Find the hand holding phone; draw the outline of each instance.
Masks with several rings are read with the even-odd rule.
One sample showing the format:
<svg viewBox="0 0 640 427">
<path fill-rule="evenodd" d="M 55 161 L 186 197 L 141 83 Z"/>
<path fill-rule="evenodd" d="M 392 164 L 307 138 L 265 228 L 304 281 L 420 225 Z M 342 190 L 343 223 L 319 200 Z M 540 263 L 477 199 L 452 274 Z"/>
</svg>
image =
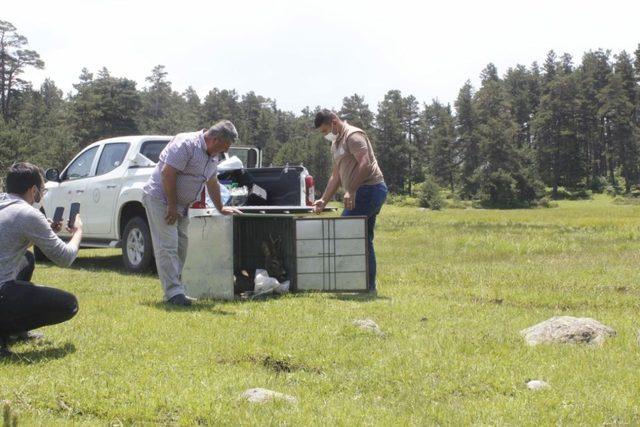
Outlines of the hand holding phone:
<svg viewBox="0 0 640 427">
<path fill-rule="evenodd" d="M 71 204 L 68 225 L 68 229 L 73 231 L 76 227 L 76 218 L 78 215 L 80 211 L 80 203 L 75 202 Z M 79 225 L 81 226 L 81 222 Z"/>
<path fill-rule="evenodd" d="M 75 218 L 74 225 L 73 223 L 73 228 L 67 228 L 67 231 L 73 234 L 77 232 L 82 230 L 83 224 L 80 214 L 77 214 Z"/>
<path fill-rule="evenodd" d="M 62 220 L 63 215 L 64 211 L 64 207 L 57 207 L 54 214 L 53 218 L 53 222 L 56 223 L 61 222 Z"/>
<path fill-rule="evenodd" d="M 57 207 L 54 213 L 54 214 L 53 218 L 51 222 L 51 226 L 52 230 L 56 233 L 60 231 L 62 227 L 62 222 L 64 210 L 64 207 Z"/>
</svg>

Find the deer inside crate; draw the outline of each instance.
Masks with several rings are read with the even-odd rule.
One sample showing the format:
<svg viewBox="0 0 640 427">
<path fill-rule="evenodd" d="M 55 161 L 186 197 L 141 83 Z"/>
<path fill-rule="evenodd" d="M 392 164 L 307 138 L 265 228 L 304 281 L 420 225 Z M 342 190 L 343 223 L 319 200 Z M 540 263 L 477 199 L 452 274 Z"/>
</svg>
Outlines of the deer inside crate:
<svg viewBox="0 0 640 427">
<path fill-rule="evenodd" d="M 287 280 L 282 254 L 282 237 L 278 236 L 274 238 L 270 233 L 267 238 L 261 242 L 262 253 L 264 256 L 264 268 L 270 277 L 276 278 L 280 282 Z M 235 282 L 234 287 L 236 293 L 240 293 L 254 290 L 254 285 L 255 269 L 248 271 L 244 269 L 238 274 L 236 273 L 234 277 Z"/>
</svg>

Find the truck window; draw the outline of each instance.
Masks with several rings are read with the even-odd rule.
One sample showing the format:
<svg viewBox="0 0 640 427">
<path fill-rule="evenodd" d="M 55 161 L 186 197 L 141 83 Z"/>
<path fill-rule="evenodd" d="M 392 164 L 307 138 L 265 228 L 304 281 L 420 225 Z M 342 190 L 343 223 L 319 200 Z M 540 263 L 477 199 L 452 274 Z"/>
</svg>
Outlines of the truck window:
<svg viewBox="0 0 640 427">
<path fill-rule="evenodd" d="M 243 166 L 247 164 L 248 156 L 248 152 L 247 150 L 237 149 L 234 147 L 230 147 L 228 151 L 228 155 L 229 157 L 233 156 L 237 156 L 242 162 Z"/>
<path fill-rule="evenodd" d="M 96 146 L 84 152 L 73 161 L 68 167 L 63 176 L 63 180 L 73 180 L 78 179 L 85 178 L 89 176 L 91 172 L 91 168 L 98 149 L 98 147 Z"/>
<path fill-rule="evenodd" d="M 97 168 L 96 175 L 101 175 L 109 172 L 120 166 L 129 148 L 130 143 L 109 143 L 104 146 Z"/>
<path fill-rule="evenodd" d="M 230 147 L 228 151 L 228 157 L 237 156 L 242 162 L 245 168 L 253 168 L 258 167 L 257 151 L 255 148 L 245 147 Z"/>
<path fill-rule="evenodd" d="M 150 160 L 156 163 L 158 162 L 160 154 L 164 148 L 165 148 L 169 141 L 167 139 L 162 141 L 145 141 L 142 145 L 140 152 L 143 156 L 147 157 Z"/>
</svg>

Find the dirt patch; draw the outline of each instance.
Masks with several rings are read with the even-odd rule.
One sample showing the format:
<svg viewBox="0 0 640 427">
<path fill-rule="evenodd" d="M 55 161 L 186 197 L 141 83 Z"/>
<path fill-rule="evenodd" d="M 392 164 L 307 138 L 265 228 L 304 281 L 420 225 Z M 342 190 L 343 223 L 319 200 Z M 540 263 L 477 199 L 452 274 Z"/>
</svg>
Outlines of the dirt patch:
<svg viewBox="0 0 640 427">
<path fill-rule="evenodd" d="M 270 356 L 266 356 L 262 361 L 262 365 L 266 368 L 271 370 L 277 373 L 281 373 L 283 372 L 288 373 L 299 370 L 303 370 L 301 366 L 297 366 L 290 361 L 285 359 L 280 359 L 274 358 Z"/>
<path fill-rule="evenodd" d="M 294 362 L 291 358 L 287 357 L 280 358 L 269 355 L 256 356 L 254 355 L 248 355 L 237 358 L 229 359 L 220 357 L 216 359 L 216 362 L 222 364 L 229 364 L 236 365 L 244 363 L 249 363 L 261 366 L 277 374 L 299 372 L 308 372 L 318 374 L 322 374 L 323 372 L 320 368 L 314 367 L 304 364 Z"/>
</svg>

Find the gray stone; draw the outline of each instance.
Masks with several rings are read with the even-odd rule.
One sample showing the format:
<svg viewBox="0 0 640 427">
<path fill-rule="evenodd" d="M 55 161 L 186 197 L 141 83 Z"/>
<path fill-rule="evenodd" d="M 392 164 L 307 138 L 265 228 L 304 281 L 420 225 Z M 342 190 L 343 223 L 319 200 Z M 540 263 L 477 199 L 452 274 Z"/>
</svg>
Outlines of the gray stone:
<svg viewBox="0 0 640 427">
<path fill-rule="evenodd" d="M 375 333 L 380 336 L 384 335 L 384 333 L 380 328 L 376 322 L 371 319 L 363 319 L 359 320 L 354 320 L 353 323 L 355 326 L 363 330 Z"/>
<path fill-rule="evenodd" d="M 568 316 L 557 316 L 526 329 L 519 331 L 529 345 L 534 345 L 546 343 L 571 343 L 575 344 L 584 343 L 597 345 L 601 345 L 607 337 L 611 337 L 616 335 L 616 331 L 609 327 L 591 318 L 579 318 Z"/>
<path fill-rule="evenodd" d="M 244 392 L 240 397 L 251 403 L 264 403 L 269 402 L 275 400 L 280 400 L 285 401 L 291 403 L 297 403 L 297 399 L 295 397 L 274 391 L 262 388 L 252 388 L 254 389 L 249 389 Z"/>
<path fill-rule="evenodd" d="M 550 386 L 547 382 L 540 380 L 532 380 L 526 383 L 528 389 L 533 390 L 540 390 L 548 388 L 550 388 Z"/>
</svg>

